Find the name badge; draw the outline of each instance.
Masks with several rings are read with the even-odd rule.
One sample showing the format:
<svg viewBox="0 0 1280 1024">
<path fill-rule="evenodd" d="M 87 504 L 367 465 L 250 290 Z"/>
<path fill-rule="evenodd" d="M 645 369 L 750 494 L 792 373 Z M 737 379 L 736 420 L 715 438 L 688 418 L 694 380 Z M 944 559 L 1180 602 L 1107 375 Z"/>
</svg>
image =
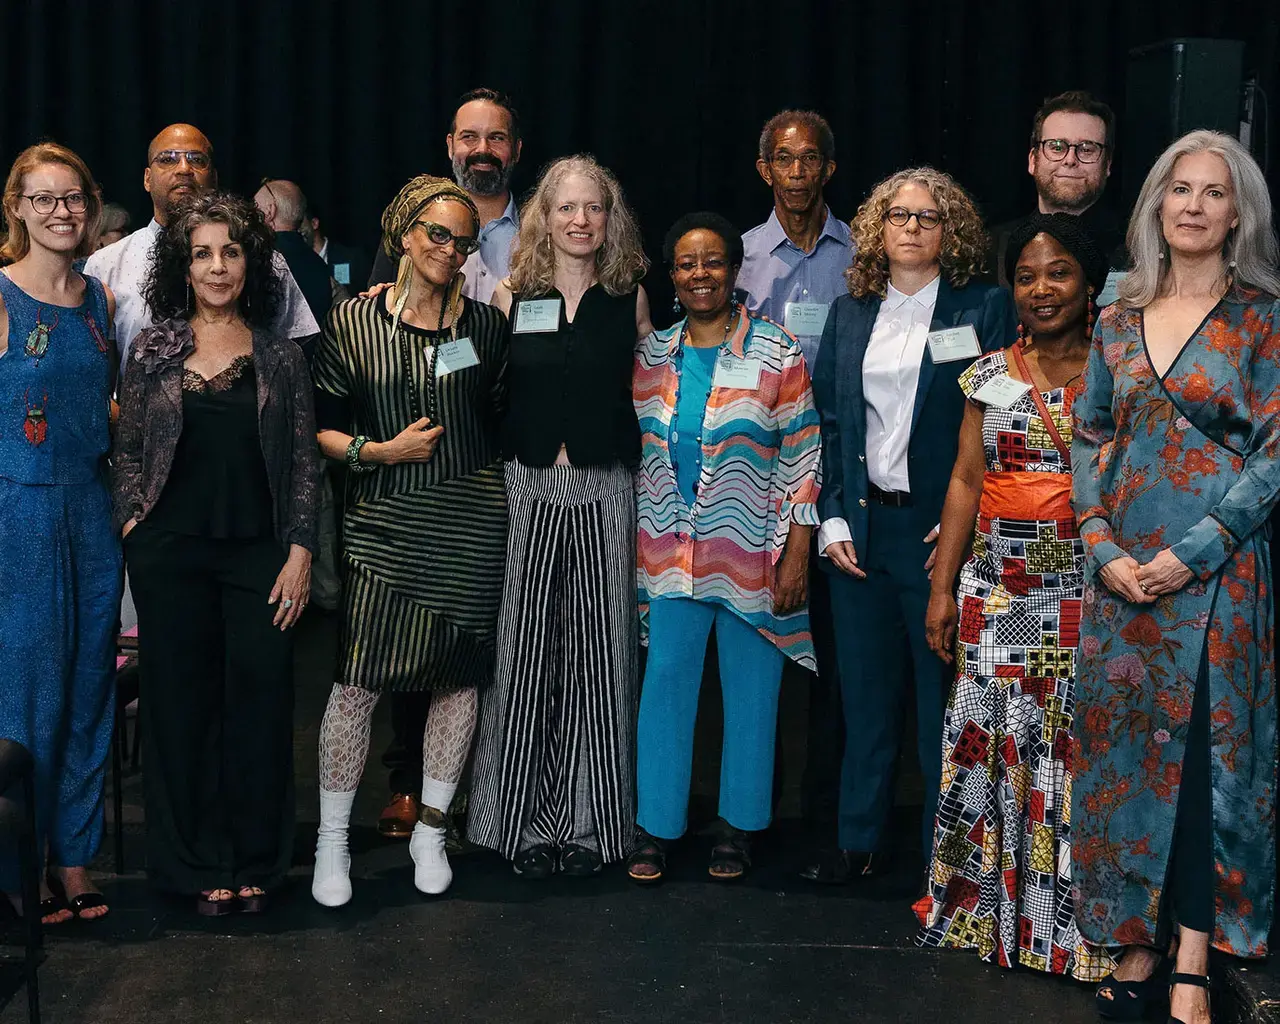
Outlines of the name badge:
<svg viewBox="0 0 1280 1024">
<path fill-rule="evenodd" d="M 713 381 L 713 387 L 753 391 L 757 389 L 763 361 L 758 358 L 738 358 L 726 352 L 718 358 Z"/>
<path fill-rule="evenodd" d="M 333 277 L 339 284 L 344 285 L 350 284 L 350 267 L 349 263 L 339 263 L 333 265 L 332 269 Z"/>
<path fill-rule="evenodd" d="M 480 364 L 471 340 L 466 337 L 439 344 L 436 351 L 435 374 L 437 379 L 457 371 Z"/>
<path fill-rule="evenodd" d="M 982 354 L 974 326 L 966 324 L 959 327 L 938 331 L 930 332 L 927 337 L 931 358 L 935 364 L 975 358 Z"/>
<path fill-rule="evenodd" d="M 1030 384 L 1015 379 L 1007 374 L 1002 374 L 991 379 L 975 392 L 972 397 L 974 401 L 998 408 L 1009 408 L 1030 390 Z"/>
<path fill-rule="evenodd" d="M 517 304 L 515 322 L 512 328 L 513 333 L 545 333 L 557 331 L 559 327 L 561 302 L 558 298 L 535 300 L 523 300 Z"/>
<path fill-rule="evenodd" d="M 786 302 L 784 313 L 784 328 L 795 336 L 820 336 L 824 328 L 829 308 L 827 304 L 807 302 Z"/>
</svg>

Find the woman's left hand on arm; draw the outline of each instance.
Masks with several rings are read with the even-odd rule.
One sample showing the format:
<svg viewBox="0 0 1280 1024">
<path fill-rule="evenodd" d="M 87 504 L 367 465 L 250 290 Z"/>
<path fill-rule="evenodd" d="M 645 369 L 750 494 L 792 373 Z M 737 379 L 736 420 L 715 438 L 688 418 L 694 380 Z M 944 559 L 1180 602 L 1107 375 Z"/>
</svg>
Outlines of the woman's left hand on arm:
<svg viewBox="0 0 1280 1024">
<path fill-rule="evenodd" d="M 297 623 L 309 599 L 312 553 L 300 545 L 292 544 L 289 555 L 277 578 L 267 604 L 277 606 L 272 624 L 284 631 Z"/>
<path fill-rule="evenodd" d="M 783 555 L 775 566 L 773 610 L 775 615 L 789 614 L 804 606 L 807 601 L 807 591 L 810 527 L 792 527 Z"/>
<path fill-rule="evenodd" d="M 1145 593 L 1152 596 L 1158 596 L 1177 592 L 1187 585 L 1193 578 L 1193 573 L 1169 548 L 1161 550 L 1150 562 L 1139 566 L 1136 572 L 1137 578 Z"/>
</svg>

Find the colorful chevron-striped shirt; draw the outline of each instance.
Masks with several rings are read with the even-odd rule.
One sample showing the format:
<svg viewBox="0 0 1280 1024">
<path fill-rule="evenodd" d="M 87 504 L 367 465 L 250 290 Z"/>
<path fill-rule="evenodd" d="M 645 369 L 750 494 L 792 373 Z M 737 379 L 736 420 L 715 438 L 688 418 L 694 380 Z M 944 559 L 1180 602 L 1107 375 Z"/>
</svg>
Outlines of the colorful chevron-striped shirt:
<svg viewBox="0 0 1280 1024">
<path fill-rule="evenodd" d="M 780 617 L 773 614 L 772 569 L 782 553 L 791 523 L 819 526 L 816 503 L 821 481 L 820 430 L 806 364 L 796 340 L 776 323 L 743 312 L 721 349 L 701 433 L 702 462 L 693 506 L 686 503 L 679 490 L 671 453 L 679 384 L 685 320 L 639 342 L 633 385 L 635 406 L 642 433 L 641 465 L 637 475 L 638 583 L 643 635 L 647 636 L 648 604 L 652 598 L 678 596 L 725 605 L 752 625 L 789 657 L 810 669 L 815 665 L 807 608 Z"/>
</svg>

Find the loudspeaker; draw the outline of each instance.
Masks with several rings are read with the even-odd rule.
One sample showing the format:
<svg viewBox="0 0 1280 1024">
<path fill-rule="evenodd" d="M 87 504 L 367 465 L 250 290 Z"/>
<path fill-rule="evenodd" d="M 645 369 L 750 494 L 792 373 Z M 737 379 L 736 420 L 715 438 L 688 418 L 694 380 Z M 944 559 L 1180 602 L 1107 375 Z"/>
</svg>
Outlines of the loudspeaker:
<svg viewBox="0 0 1280 1024">
<path fill-rule="evenodd" d="M 1193 129 L 1212 128 L 1239 137 L 1241 118 L 1244 42 L 1232 40 L 1204 39 L 1174 39 L 1131 50 L 1127 69 L 1126 106 L 1120 117 L 1120 145 L 1117 157 L 1122 169 L 1122 193 L 1126 207 L 1131 207 L 1156 159 L 1170 143 Z"/>
</svg>

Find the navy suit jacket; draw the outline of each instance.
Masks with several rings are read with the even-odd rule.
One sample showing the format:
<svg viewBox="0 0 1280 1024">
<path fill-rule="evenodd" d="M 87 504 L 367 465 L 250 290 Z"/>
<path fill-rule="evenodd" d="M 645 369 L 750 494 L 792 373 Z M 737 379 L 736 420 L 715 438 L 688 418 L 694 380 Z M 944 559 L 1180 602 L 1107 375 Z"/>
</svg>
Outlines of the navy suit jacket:
<svg viewBox="0 0 1280 1024">
<path fill-rule="evenodd" d="M 812 377 L 813 392 L 820 416 L 823 451 L 823 480 L 818 509 L 822 520 L 838 517 L 847 521 L 860 562 L 866 558 L 868 532 L 868 478 L 866 464 L 866 410 L 862 376 L 863 359 L 882 300 L 873 295 L 857 299 L 847 294 L 838 297 L 830 307 Z M 915 403 L 908 452 L 908 468 L 912 506 L 921 539 L 938 523 L 958 449 L 958 436 L 966 400 L 956 380 L 971 363 L 970 359 L 935 364 L 926 345 L 915 395 L 903 399 Z M 1005 348 L 1015 340 L 1017 318 L 1010 293 L 998 286 L 972 283 L 957 290 L 941 279 L 930 331 L 972 324 L 984 353 Z"/>
</svg>

